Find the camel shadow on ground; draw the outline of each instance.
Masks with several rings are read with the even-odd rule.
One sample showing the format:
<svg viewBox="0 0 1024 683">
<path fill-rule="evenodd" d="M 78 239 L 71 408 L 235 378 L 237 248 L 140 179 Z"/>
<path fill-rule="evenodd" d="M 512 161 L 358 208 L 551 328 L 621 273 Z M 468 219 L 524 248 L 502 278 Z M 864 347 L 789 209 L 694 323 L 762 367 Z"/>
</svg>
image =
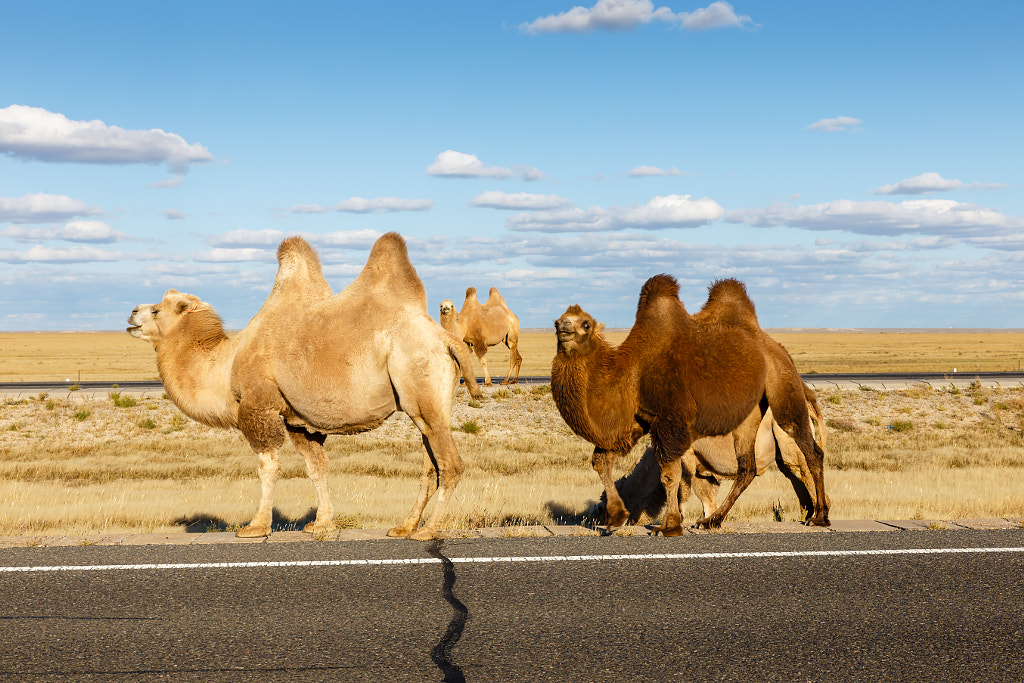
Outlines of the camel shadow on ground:
<svg viewBox="0 0 1024 683">
<path fill-rule="evenodd" d="M 566 526 L 580 526 L 588 528 L 596 528 L 597 521 L 588 516 L 587 511 L 581 512 L 574 512 L 569 508 L 555 501 L 550 501 L 545 504 L 545 508 L 555 524 Z M 587 509 L 593 506 L 596 502 L 592 501 L 587 505 Z"/>
<path fill-rule="evenodd" d="M 200 533 L 236 531 L 241 527 L 237 524 L 232 524 L 217 516 L 198 514 L 179 518 L 173 521 L 173 524 L 184 526 L 187 533 Z M 278 509 L 274 507 L 271 526 L 273 531 L 302 531 L 307 524 L 314 521 L 316 516 L 316 508 L 310 508 L 304 515 L 294 518 L 288 517 L 280 513 Z"/>
</svg>

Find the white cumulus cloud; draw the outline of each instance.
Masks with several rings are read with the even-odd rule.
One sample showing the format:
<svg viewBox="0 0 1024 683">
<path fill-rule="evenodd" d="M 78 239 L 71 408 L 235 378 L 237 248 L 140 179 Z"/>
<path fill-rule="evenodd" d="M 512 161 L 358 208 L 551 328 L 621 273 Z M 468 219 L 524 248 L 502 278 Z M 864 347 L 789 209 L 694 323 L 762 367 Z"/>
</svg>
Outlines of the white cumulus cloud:
<svg viewBox="0 0 1024 683">
<path fill-rule="evenodd" d="M 874 194 L 895 195 L 914 195 L 950 191 L 961 189 L 1000 189 L 1008 187 L 1007 185 L 990 183 L 964 183 L 959 180 L 943 178 L 939 173 L 927 172 L 916 176 L 902 180 L 897 183 L 884 185 L 874 190 Z"/>
<path fill-rule="evenodd" d="M 198 143 L 189 143 L 180 136 L 159 129 L 141 130 L 130 130 L 107 124 L 100 120 L 84 121 L 71 120 L 62 114 L 35 107 L 20 105 L 11 105 L 0 110 L 0 152 L 22 159 L 55 162 L 113 164 L 145 163 L 150 164 L 166 163 L 174 173 L 184 173 L 191 163 L 211 161 L 213 157 L 207 149 Z"/>
<path fill-rule="evenodd" d="M 750 16 L 736 15 L 732 6 L 728 2 L 718 1 L 711 3 L 708 7 L 689 12 L 675 13 L 670 7 L 657 7 L 649 0 L 599 0 L 591 7 L 576 6 L 562 13 L 548 15 L 520 25 L 520 29 L 530 34 L 547 33 L 585 33 L 597 30 L 626 30 L 653 22 L 676 24 L 689 31 L 699 31 L 717 28 L 738 27 L 751 23 Z"/>
<path fill-rule="evenodd" d="M 571 200 L 555 195 L 548 195 L 524 193 L 506 193 L 499 191 L 485 191 L 467 202 L 468 206 L 475 207 L 518 210 L 522 211 L 533 210 L 548 210 L 560 208 L 571 205 Z"/>
<path fill-rule="evenodd" d="M 382 197 L 370 199 L 359 197 L 352 197 L 331 206 L 325 206 L 313 204 L 291 206 L 286 210 L 292 213 L 312 213 L 317 214 L 335 212 L 360 213 L 382 213 L 427 211 L 433 207 L 434 201 L 427 199 L 404 199 L 392 197 Z"/>
<path fill-rule="evenodd" d="M 102 213 L 99 208 L 64 195 L 55 195 L 40 193 L 35 193 L 16 198 L 0 197 L 0 222 L 25 223 L 43 223 L 63 221 L 82 216 L 96 215 Z"/>
<path fill-rule="evenodd" d="M 453 150 L 447 150 L 437 155 L 433 163 L 427 167 L 426 172 L 430 175 L 445 177 L 474 178 L 491 178 L 500 179 L 513 177 L 514 173 L 511 169 L 487 164 L 481 161 L 476 155 L 463 153 Z"/>
<path fill-rule="evenodd" d="M 5 250 L 0 250 L 0 261 L 10 263 L 30 263 L 34 262 L 49 263 L 83 263 L 119 261 L 126 257 L 125 252 L 109 252 L 91 247 L 79 246 L 64 248 L 45 247 L 37 244 L 24 252 Z"/>
<path fill-rule="evenodd" d="M 718 1 L 712 3 L 706 8 L 696 10 L 690 13 L 683 12 L 677 15 L 677 19 L 685 29 L 692 31 L 698 31 L 721 28 L 741 27 L 752 22 L 751 18 L 747 15 L 736 15 L 732 6 L 728 2 Z"/>
<path fill-rule="evenodd" d="M 846 116 L 840 116 L 835 118 L 828 118 L 822 119 L 806 127 L 807 130 L 811 130 L 829 132 L 843 132 L 849 130 L 859 130 L 857 127 L 861 125 L 862 121 L 858 119 Z"/>
<path fill-rule="evenodd" d="M 669 176 L 676 176 L 683 175 L 682 171 L 675 167 L 667 169 L 663 169 L 659 167 L 650 165 L 641 165 L 630 170 L 627 174 L 630 177 L 646 177 Z"/>
<path fill-rule="evenodd" d="M 836 230 L 875 235 L 925 234 L 962 237 L 1008 233 L 1024 229 L 1024 219 L 1005 215 L 996 210 L 951 200 L 919 199 L 900 202 L 838 200 L 831 202 L 799 206 L 776 204 L 765 208 L 730 211 L 726 216 L 727 222 L 744 223 L 757 227 L 771 227 L 783 225 L 813 230 Z"/>
<path fill-rule="evenodd" d="M 518 214 L 507 219 L 506 228 L 515 231 L 563 232 L 591 232 L 617 230 L 626 228 L 649 229 L 682 228 L 697 227 L 721 218 L 726 212 L 717 202 L 709 198 L 696 199 L 688 195 L 655 196 L 645 205 L 618 206 L 607 209 L 597 206 L 585 208 L 571 208 Z"/>
<path fill-rule="evenodd" d="M 272 261 L 276 258 L 275 253 L 272 249 L 246 248 L 215 248 L 207 251 L 194 251 L 189 255 L 192 260 L 199 262 L 219 262 L 224 263 L 239 262 Z"/>
<path fill-rule="evenodd" d="M 8 226 L 0 231 L 0 235 L 22 242 L 36 242 L 48 240 L 57 240 L 97 244 L 118 242 L 130 239 L 128 235 L 115 230 L 102 221 L 88 220 L 70 221 L 63 228 L 27 228 L 20 226 Z"/>
<path fill-rule="evenodd" d="M 204 241 L 218 252 L 239 249 L 256 249 L 262 251 L 269 248 L 275 248 L 282 240 L 291 235 L 299 235 L 314 245 L 336 248 L 361 249 L 369 249 L 382 233 L 372 230 L 347 230 L 321 234 L 288 232 L 267 229 L 261 230 L 248 230 L 240 229 L 217 235 L 207 236 Z"/>
</svg>

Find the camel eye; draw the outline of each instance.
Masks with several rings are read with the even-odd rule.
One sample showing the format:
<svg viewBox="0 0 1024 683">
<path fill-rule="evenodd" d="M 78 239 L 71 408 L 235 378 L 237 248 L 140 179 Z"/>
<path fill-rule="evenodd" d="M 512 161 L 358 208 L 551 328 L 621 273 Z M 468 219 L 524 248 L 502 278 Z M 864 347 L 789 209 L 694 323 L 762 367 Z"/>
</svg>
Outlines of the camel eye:
<svg viewBox="0 0 1024 683">
<path fill-rule="evenodd" d="M 589 331 L 591 327 L 590 323 L 588 322 L 584 322 L 583 324 L 583 328 L 585 331 Z"/>
</svg>

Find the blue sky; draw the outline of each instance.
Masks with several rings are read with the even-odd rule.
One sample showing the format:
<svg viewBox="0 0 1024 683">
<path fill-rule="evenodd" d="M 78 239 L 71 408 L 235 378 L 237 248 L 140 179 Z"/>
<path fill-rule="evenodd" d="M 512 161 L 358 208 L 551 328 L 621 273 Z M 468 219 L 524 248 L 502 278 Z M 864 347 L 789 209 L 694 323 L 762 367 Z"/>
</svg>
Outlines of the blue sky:
<svg viewBox="0 0 1024 683">
<path fill-rule="evenodd" d="M 119 330 L 135 304 L 156 302 L 171 286 L 211 302 L 230 327 L 242 327 L 258 309 L 274 281 L 276 244 L 285 236 L 301 233 L 319 249 L 329 281 L 339 291 L 358 272 L 376 235 L 395 229 L 406 237 L 435 314 L 444 297 L 461 304 L 466 287 L 499 288 L 525 327 L 545 327 L 575 302 L 610 326 L 630 326 L 641 283 L 661 271 L 677 276 L 687 308 L 698 310 L 711 280 L 734 276 L 746 282 L 765 327 L 1024 327 L 1024 135 L 1021 131 L 1024 3 L 872 2 L 616 2 L 274 3 L 4 3 L 5 57 L 0 79 L 0 330 Z"/>
</svg>

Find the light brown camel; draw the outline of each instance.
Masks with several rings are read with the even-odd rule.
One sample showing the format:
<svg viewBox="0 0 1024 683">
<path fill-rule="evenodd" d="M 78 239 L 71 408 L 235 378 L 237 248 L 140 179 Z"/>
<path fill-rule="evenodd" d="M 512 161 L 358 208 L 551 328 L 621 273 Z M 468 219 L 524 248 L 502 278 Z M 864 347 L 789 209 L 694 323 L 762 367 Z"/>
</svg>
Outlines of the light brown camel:
<svg viewBox="0 0 1024 683">
<path fill-rule="evenodd" d="M 440 304 L 440 320 L 442 327 L 466 343 L 474 352 L 482 365 L 485 386 L 492 386 L 492 381 L 487 366 L 486 355 L 488 348 L 503 343 L 509 350 L 510 356 L 508 373 L 501 384 L 517 383 L 522 358 L 518 350 L 519 328 L 519 319 L 509 308 L 496 287 L 490 288 L 488 300 L 482 306 L 478 300 L 476 288 L 469 287 L 466 291 L 465 299 L 461 311 L 456 312 L 453 301 L 446 299 Z"/>
<path fill-rule="evenodd" d="M 718 506 L 718 493 L 721 480 L 735 478 L 737 472 L 736 437 L 735 433 L 724 436 L 706 437 L 694 441 L 682 459 L 682 478 L 678 495 L 680 507 L 688 501 L 691 493 L 696 494 L 702 505 L 703 516 L 709 516 Z M 813 500 L 815 489 L 805 458 L 796 443 L 775 423 L 770 407 L 758 424 L 755 442 L 756 475 L 761 476 L 775 463 L 780 471 L 791 480 L 801 506 L 805 511 L 812 509 L 804 501 Z M 631 472 L 617 480 L 615 485 L 629 512 L 628 523 L 635 524 L 645 517 L 653 520 L 659 516 L 665 504 L 665 491 L 660 479 L 660 470 L 654 448 L 649 446 Z M 826 435 L 823 419 L 813 390 L 805 386 L 811 416 L 818 428 L 818 441 L 824 450 Z M 587 517 L 601 523 L 606 523 L 606 500 L 603 492 L 600 500 L 587 511 Z"/>
<path fill-rule="evenodd" d="M 304 530 L 320 535 L 333 529 L 333 509 L 328 490 L 328 465 L 323 445 L 327 434 L 354 434 L 375 428 L 398 409 L 406 413 L 421 431 L 425 451 L 419 494 L 405 522 L 389 530 L 387 535 L 429 540 L 437 535 L 448 502 L 464 468 L 451 435 L 450 413 L 461 373 L 472 396 L 480 397 L 466 345 L 439 327 L 428 314 L 426 293 L 408 257 L 404 238 L 390 232 L 377 240 L 360 275 L 339 294 L 332 294 L 315 251 L 300 237 L 286 238 L 278 248 L 279 269 L 274 286 L 262 308 L 239 334 L 229 338 L 212 307 L 194 296 L 168 289 L 161 303 L 137 306 L 129 318 L 129 334 L 153 343 L 161 379 L 170 398 L 188 416 L 209 426 L 239 429 L 258 456 L 262 496 L 253 520 L 236 534 L 244 538 L 270 535 L 274 488 L 280 472 L 279 451 L 287 435 L 304 458 L 308 474 L 319 496 L 316 518 Z M 432 514 L 423 528 L 416 528 L 435 486 L 440 491 Z"/>
<path fill-rule="evenodd" d="M 558 347 L 552 366 L 552 394 L 562 416 L 573 431 L 595 445 L 593 465 L 600 476 L 607 496 L 608 529 L 621 525 L 630 515 L 611 479 L 614 460 L 631 449 L 643 434 L 650 431 L 668 504 L 662 524 L 653 530 L 668 535 L 683 534 L 678 499 L 683 457 L 694 440 L 736 432 L 737 475 L 726 501 L 709 516 L 697 521 L 698 526 L 717 527 L 756 474 L 754 453 L 756 426 L 769 406 L 782 430 L 796 442 L 806 458 L 815 486 L 813 512 L 807 523 L 829 526 L 823 479 L 823 455 L 812 435 L 802 382 L 787 352 L 762 332 L 743 283 L 728 278 L 711 285 L 708 302 L 696 316 L 689 315 L 678 296 L 678 283 L 669 275 L 651 277 L 641 289 L 634 326 L 622 344 L 613 348 L 601 337 L 602 326 L 577 305 L 570 306 L 555 324 Z"/>
</svg>

